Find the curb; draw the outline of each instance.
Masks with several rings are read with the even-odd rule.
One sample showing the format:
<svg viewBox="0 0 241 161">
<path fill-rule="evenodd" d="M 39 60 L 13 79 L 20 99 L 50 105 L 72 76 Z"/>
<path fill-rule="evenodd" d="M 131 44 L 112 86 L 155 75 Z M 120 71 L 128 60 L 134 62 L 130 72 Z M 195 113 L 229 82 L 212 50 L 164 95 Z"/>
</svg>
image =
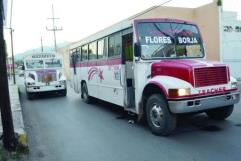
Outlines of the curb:
<svg viewBox="0 0 241 161">
<path fill-rule="evenodd" d="M 22 108 L 20 101 L 19 95 L 20 95 L 19 87 L 16 85 L 9 85 L 9 90 L 11 106 L 13 120 L 14 126 L 14 131 L 17 135 L 18 144 L 22 147 L 28 147 L 27 139 L 27 135 L 25 130 L 25 126 L 23 121 Z"/>
</svg>

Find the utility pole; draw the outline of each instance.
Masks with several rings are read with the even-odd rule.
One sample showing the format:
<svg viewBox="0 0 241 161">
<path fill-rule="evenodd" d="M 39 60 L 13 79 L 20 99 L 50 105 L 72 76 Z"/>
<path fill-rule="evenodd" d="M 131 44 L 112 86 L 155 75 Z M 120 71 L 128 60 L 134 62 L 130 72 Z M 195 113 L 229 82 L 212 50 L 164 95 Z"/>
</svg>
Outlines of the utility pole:
<svg viewBox="0 0 241 161">
<path fill-rule="evenodd" d="M 57 52 L 56 35 L 55 31 L 56 32 L 57 31 L 61 31 L 62 29 L 62 27 L 58 28 L 59 27 L 55 26 L 55 20 L 59 19 L 60 18 L 56 18 L 54 14 L 54 7 L 52 3 L 52 17 L 47 19 L 51 19 L 52 21 L 52 28 L 49 29 L 46 27 L 47 32 L 48 31 L 52 31 L 54 35 L 54 42 L 55 52 Z"/>
<path fill-rule="evenodd" d="M 3 33 L 3 16 L 4 18 L 3 11 L 3 0 L 0 0 L 0 90 L 1 88 L 0 95 L 0 104 L 1 114 L 3 133 L 3 143 L 5 148 L 9 150 L 15 150 L 17 143 L 17 141 L 14 134 L 14 130 L 12 116 L 10 102 L 8 84 L 7 72 L 6 63 L 6 51 L 4 38 Z"/>
<path fill-rule="evenodd" d="M 41 37 L 41 51 L 43 54 L 43 47 L 42 36 Z"/>
<path fill-rule="evenodd" d="M 9 26 L 10 32 L 11 44 L 11 48 L 12 62 L 12 68 L 13 80 L 13 84 L 16 84 L 15 71 L 15 61 L 14 57 L 13 44 L 13 31 L 14 31 L 12 27 L 12 12 L 13 0 L 11 1 L 10 16 L 10 28 Z"/>
</svg>

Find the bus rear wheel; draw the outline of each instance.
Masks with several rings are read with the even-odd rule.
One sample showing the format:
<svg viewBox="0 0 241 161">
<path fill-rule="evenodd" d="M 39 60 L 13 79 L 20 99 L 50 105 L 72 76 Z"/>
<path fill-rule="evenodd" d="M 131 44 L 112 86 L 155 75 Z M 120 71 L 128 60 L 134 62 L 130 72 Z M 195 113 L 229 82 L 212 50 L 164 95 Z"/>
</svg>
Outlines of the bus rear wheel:
<svg viewBox="0 0 241 161">
<path fill-rule="evenodd" d="M 91 102 L 91 98 L 88 93 L 88 89 L 86 83 L 83 83 L 81 89 L 81 96 L 84 102 L 88 104 Z"/>
<path fill-rule="evenodd" d="M 211 118 L 217 120 L 224 120 L 231 115 L 233 111 L 234 105 L 230 105 L 228 106 L 222 107 L 210 110 L 205 113 Z"/>
<path fill-rule="evenodd" d="M 173 114 L 169 111 L 167 103 L 165 99 L 162 95 L 158 94 L 152 94 L 148 99 L 146 105 L 146 114 L 147 122 L 151 131 L 156 135 L 160 135 L 165 136 L 170 135 L 176 127 L 176 115 Z"/>
</svg>

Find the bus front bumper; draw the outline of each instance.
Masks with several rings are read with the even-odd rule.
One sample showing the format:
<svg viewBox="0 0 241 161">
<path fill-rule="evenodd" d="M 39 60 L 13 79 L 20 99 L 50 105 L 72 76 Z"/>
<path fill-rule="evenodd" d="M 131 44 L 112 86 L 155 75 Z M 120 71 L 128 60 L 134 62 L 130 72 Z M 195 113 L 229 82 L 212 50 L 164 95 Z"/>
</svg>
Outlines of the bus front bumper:
<svg viewBox="0 0 241 161">
<path fill-rule="evenodd" d="M 199 112 L 215 108 L 227 106 L 235 104 L 239 102 L 240 100 L 240 93 L 238 92 L 235 92 L 231 93 L 222 95 L 212 96 L 202 98 L 198 98 L 183 100 L 168 101 L 170 111 L 177 114 L 186 113 Z"/>
<path fill-rule="evenodd" d="M 64 84 L 59 84 L 57 85 L 53 85 L 37 86 L 26 86 L 26 91 L 30 93 L 46 92 L 53 91 L 59 91 L 64 90 L 66 89 L 66 85 Z"/>
</svg>

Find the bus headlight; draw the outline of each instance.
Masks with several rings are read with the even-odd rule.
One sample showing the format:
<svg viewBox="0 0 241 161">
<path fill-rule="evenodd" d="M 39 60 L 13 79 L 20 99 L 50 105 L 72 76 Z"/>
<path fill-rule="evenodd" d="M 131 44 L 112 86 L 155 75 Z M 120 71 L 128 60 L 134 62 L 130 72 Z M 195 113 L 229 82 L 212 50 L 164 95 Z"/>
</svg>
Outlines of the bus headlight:
<svg viewBox="0 0 241 161">
<path fill-rule="evenodd" d="M 35 85 L 35 82 L 27 82 L 27 84 L 28 86 Z"/>
<path fill-rule="evenodd" d="M 231 88 L 233 89 L 237 89 L 238 87 L 238 83 L 236 82 L 231 82 Z"/>
<path fill-rule="evenodd" d="M 58 83 L 62 84 L 66 84 L 66 80 L 62 80 Z"/>
<path fill-rule="evenodd" d="M 169 97 L 174 98 L 182 96 L 186 96 L 190 95 L 190 88 L 181 88 L 179 89 L 169 89 L 168 91 Z"/>
</svg>

